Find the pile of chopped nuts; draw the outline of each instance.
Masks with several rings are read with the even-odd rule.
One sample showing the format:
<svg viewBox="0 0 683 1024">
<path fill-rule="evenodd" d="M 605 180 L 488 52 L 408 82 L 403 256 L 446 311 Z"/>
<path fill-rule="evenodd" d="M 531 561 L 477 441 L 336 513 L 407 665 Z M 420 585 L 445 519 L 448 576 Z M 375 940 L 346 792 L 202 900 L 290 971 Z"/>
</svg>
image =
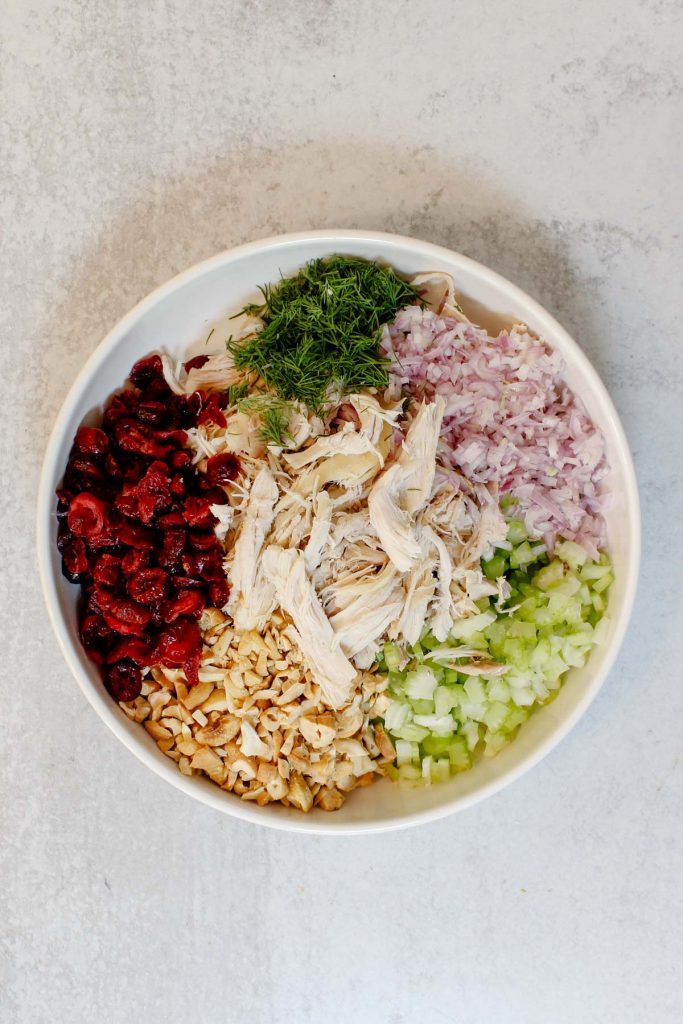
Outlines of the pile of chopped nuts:
<svg viewBox="0 0 683 1024">
<path fill-rule="evenodd" d="M 321 704 L 320 689 L 303 662 L 290 620 L 280 611 L 274 612 L 263 635 L 253 631 L 236 635 L 231 618 L 214 607 L 205 611 L 199 623 L 205 643 L 198 685 L 188 688 L 183 670 L 156 666 L 146 675 L 140 697 L 120 705 L 130 719 L 142 723 L 164 754 L 176 762 L 184 775 L 203 773 L 222 788 L 261 805 L 276 801 L 308 813 L 314 805 L 326 811 L 338 810 L 351 790 L 371 784 L 395 758 L 395 750 L 382 725 L 372 721 L 385 713 L 390 701 L 385 692 L 388 680 L 376 674 L 376 667 L 359 673 L 352 701 L 336 712 Z"/>
</svg>

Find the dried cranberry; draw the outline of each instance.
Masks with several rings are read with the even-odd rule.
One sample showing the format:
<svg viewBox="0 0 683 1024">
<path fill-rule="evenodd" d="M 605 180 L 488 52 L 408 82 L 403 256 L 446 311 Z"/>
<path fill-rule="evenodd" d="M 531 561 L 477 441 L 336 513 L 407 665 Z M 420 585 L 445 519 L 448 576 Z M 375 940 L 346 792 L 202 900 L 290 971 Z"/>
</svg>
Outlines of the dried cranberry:
<svg viewBox="0 0 683 1024">
<path fill-rule="evenodd" d="M 109 441 L 106 434 L 101 429 L 85 426 L 81 426 L 77 432 L 74 442 L 74 446 L 79 452 L 95 455 L 103 455 L 107 450 L 109 445 Z"/>
<path fill-rule="evenodd" d="M 105 504 L 92 493 L 84 491 L 74 497 L 70 505 L 67 517 L 68 526 L 75 535 L 83 537 L 93 538 L 105 528 L 107 510 Z"/>
<path fill-rule="evenodd" d="M 88 481 L 102 481 L 106 479 L 98 456 L 86 454 L 80 454 L 76 453 L 69 461 L 69 467 L 71 472 L 78 475 L 79 479 L 87 484 Z"/>
<path fill-rule="evenodd" d="M 112 398 L 104 413 L 102 425 L 103 430 L 111 437 L 114 432 L 115 426 L 119 419 L 125 416 L 129 416 L 131 411 L 131 405 L 127 396 L 131 396 L 132 392 L 123 392 Z"/>
<path fill-rule="evenodd" d="M 187 451 L 179 450 L 170 454 L 168 458 L 168 464 L 172 469 L 179 470 L 189 467 L 191 463 L 191 456 Z"/>
<path fill-rule="evenodd" d="M 188 660 L 183 663 L 183 668 L 187 682 L 190 687 L 197 685 L 199 682 L 199 669 L 201 665 L 202 657 L 201 646 L 192 655 Z"/>
<path fill-rule="evenodd" d="M 129 659 L 137 665 L 141 667 L 145 667 L 153 664 L 153 657 L 150 644 L 147 640 L 136 638 L 125 638 L 118 641 L 112 649 L 107 658 L 108 664 L 113 664 L 124 659 Z"/>
<path fill-rule="evenodd" d="M 191 530 L 188 535 L 188 543 L 190 548 L 195 551 L 205 551 L 213 549 L 217 544 L 216 535 L 211 531 Z"/>
<path fill-rule="evenodd" d="M 135 485 L 124 485 L 123 491 L 116 497 L 114 504 L 116 509 L 122 516 L 134 519 L 138 517 L 138 498 L 135 492 Z"/>
<path fill-rule="evenodd" d="M 70 490 L 62 487 L 56 490 L 57 504 L 57 515 L 63 515 L 67 512 L 74 495 Z"/>
<path fill-rule="evenodd" d="M 182 512 L 178 511 L 163 514 L 158 517 L 157 524 L 162 530 L 170 530 L 185 527 L 185 521 Z"/>
<path fill-rule="evenodd" d="M 199 577 L 211 581 L 219 580 L 223 577 L 222 560 L 222 553 L 217 548 L 207 551 L 199 551 L 192 554 L 187 553 L 182 556 L 182 566 L 187 576 Z"/>
<path fill-rule="evenodd" d="M 108 553 L 102 553 L 97 559 L 92 572 L 94 582 L 98 585 L 114 589 L 118 582 L 120 566 L 120 560 L 114 556 Z"/>
<path fill-rule="evenodd" d="M 227 425 L 226 417 L 221 409 L 221 405 L 219 397 L 217 393 L 213 392 L 205 402 L 197 420 L 198 424 L 201 425 L 208 423 L 212 423 L 225 429 Z"/>
<path fill-rule="evenodd" d="M 187 489 L 186 483 L 182 475 L 176 474 L 172 479 L 170 485 L 170 491 L 173 496 L 177 498 L 185 496 Z"/>
<path fill-rule="evenodd" d="M 136 485 L 143 477 L 147 469 L 148 464 L 148 458 L 141 456 L 137 456 L 130 453 L 121 453 L 120 461 L 123 476 L 127 484 L 132 485 Z"/>
<path fill-rule="evenodd" d="M 203 405 L 204 397 L 202 391 L 196 391 L 187 396 L 180 396 L 178 404 L 178 411 L 179 421 L 182 426 L 189 427 L 193 427 L 197 425 L 199 415 Z"/>
<path fill-rule="evenodd" d="M 141 391 L 138 404 L 153 401 L 160 401 L 167 404 L 170 415 L 174 410 L 175 397 L 162 376 L 151 380 Z"/>
<path fill-rule="evenodd" d="M 61 554 L 63 551 L 65 546 L 72 540 L 73 536 L 66 521 L 62 519 L 59 522 L 56 542 L 58 550 Z"/>
<path fill-rule="evenodd" d="M 74 537 L 65 543 L 62 550 L 62 573 L 71 583 L 82 583 L 89 573 L 89 566 L 86 545 L 80 537 Z"/>
<path fill-rule="evenodd" d="M 174 447 L 170 444 L 160 442 L 152 429 L 144 424 L 138 422 L 130 417 L 123 417 L 116 422 L 114 429 L 115 437 L 119 446 L 123 451 L 146 456 L 156 459 L 163 459 Z"/>
<path fill-rule="evenodd" d="M 202 589 L 205 584 L 202 578 L 176 574 L 172 578 L 173 586 L 178 590 L 193 589 Z"/>
<path fill-rule="evenodd" d="M 105 620 L 110 627 L 122 634 L 142 636 L 151 617 L 150 610 L 124 598 L 115 597 L 110 602 L 109 607 L 103 610 Z"/>
<path fill-rule="evenodd" d="M 156 535 L 152 530 L 133 522 L 125 522 L 118 530 L 118 538 L 120 542 L 130 547 L 151 550 L 155 548 L 156 544 Z"/>
<path fill-rule="evenodd" d="M 201 354 L 194 357 L 184 363 L 184 370 L 188 373 L 193 369 L 198 369 L 202 367 L 207 363 L 209 356 L 205 354 Z"/>
<path fill-rule="evenodd" d="M 156 432 L 159 439 L 179 447 L 181 447 L 187 443 L 187 431 L 177 428 L 166 430 L 159 430 Z"/>
<path fill-rule="evenodd" d="M 150 556 L 148 551 L 139 549 L 130 549 L 125 554 L 121 560 L 121 570 L 125 576 L 130 576 L 136 573 L 141 569 L 145 568 L 149 565 Z"/>
<path fill-rule="evenodd" d="M 196 651 L 201 650 L 202 641 L 198 626 L 193 620 L 184 618 L 170 625 L 162 632 L 157 641 L 156 654 L 158 660 L 169 667 L 182 665 L 191 658 Z"/>
<path fill-rule="evenodd" d="M 117 702 L 128 702 L 136 699 L 140 694 L 142 686 L 142 677 L 139 667 L 131 660 L 125 659 L 118 662 L 107 670 L 105 681 L 105 686 Z"/>
<path fill-rule="evenodd" d="M 208 587 L 208 593 L 210 604 L 214 607 L 221 608 L 227 603 L 230 592 L 227 580 L 224 579 L 219 581 L 211 582 Z"/>
<path fill-rule="evenodd" d="M 137 408 L 136 415 L 139 420 L 144 423 L 154 427 L 159 427 L 168 425 L 169 417 L 169 411 L 165 405 L 161 402 L 152 400 L 148 400 L 140 403 Z"/>
<path fill-rule="evenodd" d="M 161 609 L 163 621 L 170 624 L 180 617 L 188 617 L 192 618 L 200 616 L 206 604 L 204 596 L 199 590 L 184 590 L 174 598 L 165 602 Z"/>
<path fill-rule="evenodd" d="M 221 505 L 229 503 L 229 499 L 225 491 L 221 487 L 213 486 L 210 484 L 205 475 L 200 475 L 197 481 L 201 490 L 201 497 L 210 505 L 216 504 Z"/>
<path fill-rule="evenodd" d="M 118 539 L 117 532 L 110 528 L 105 528 L 101 533 L 88 539 L 88 544 L 91 549 L 97 551 L 107 550 L 111 553 L 116 554 L 120 553 L 121 546 Z"/>
<path fill-rule="evenodd" d="M 168 591 L 169 580 L 168 575 L 163 569 L 157 568 L 142 569 L 128 580 L 127 589 L 130 596 L 133 600 L 145 605 L 151 605 L 159 603 L 164 600 Z"/>
<path fill-rule="evenodd" d="M 144 389 L 153 381 L 160 378 L 163 379 L 163 369 L 161 357 L 155 353 L 154 355 L 138 360 L 134 365 L 129 374 L 129 378 L 134 385 L 140 389 Z"/>
<path fill-rule="evenodd" d="M 82 618 L 79 627 L 79 635 L 84 648 L 91 659 L 101 665 L 105 659 L 106 653 L 113 637 L 112 633 L 101 614 L 95 613 L 87 613 Z"/>
<path fill-rule="evenodd" d="M 173 499 L 170 490 L 169 469 L 163 462 L 155 461 L 150 466 L 144 476 L 129 494 L 137 496 L 137 513 L 140 520 L 147 525 L 151 524 L 156 514 L 162 511 L 172 504 Z"/>
<path fill-rule="evenodd" d="M 235 479 L 239 473 L 241 467 L 240 462 L 237 456 L 231 453 L 226 452 L 213 456 L 208 460 L 206 470 L 206 478 L 212 486 L 224 485 Z"/>
<path fill-rule="evenodd" d="M 115 593 L 112 589 L 104 587 L 96 583 L 93 588 L 90 594 L 90 600 L 100 613 L 103 613 L 111 608 L 113 603 L 117 598 Z"/>
<path fill-rule="evenodd" d="M 188 496 L 183 511 L 183 517 L 189 526 L 207 527 L 215 521 L 210 509 L 211 502 L 205 497 Z"/>
<path fill-rule="evenodd" d="M 172 569 L 179 566 L 181 556 L 184 550 L 186 541 L 186 531 L 181 529 L 169 529 L 163 536 L 161 547 L 157 554 L 157 560 L 160 565 L 168 569 Z"/>
</svg>

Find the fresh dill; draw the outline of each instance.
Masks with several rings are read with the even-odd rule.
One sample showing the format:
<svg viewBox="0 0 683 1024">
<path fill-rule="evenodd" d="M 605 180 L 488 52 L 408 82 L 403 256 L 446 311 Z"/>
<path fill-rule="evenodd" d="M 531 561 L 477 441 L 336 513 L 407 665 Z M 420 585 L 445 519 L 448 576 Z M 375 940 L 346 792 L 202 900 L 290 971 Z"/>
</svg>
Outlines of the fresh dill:
<svg viewBox="0 0 683 1024">
<path fill-rule="evenodd" d="M 293 408 L 292 404 L 269 392 L 257 392 L 250 394 L 244 394 L 238 401 L 238 407 L 240 411 L 248 413 L 257 413 L 261 420 L 259 436 L 264 443 L 279 446 L 283 445 L 289 436 L 288 427 Z"/>
<path fill-rule="evenodd" d="M 336 255 L 311 261 L 294 276 L 260 288 L 265 302 L 246 306 L 242 313 L 259 316 L 265 325 L 260 332 L 240 340 L 230 339 L 227 344 L 238 370 L 257 372 L 268 389 L 284 401 L 299 401 L 315 412 L 321 411 L 330 387 L 345 392 L 367 387 L 385 387 L 388 381 L 386 363 L 379 350 L 381 327 L 392 319 L 400 308 L 419 301 L 418 292 L 390 268 L 355 257 Z"/>
<path fill-rule="evenodd" d="M 248 383 L 243 381 L 230 386 L 228 389 L 228 406 L 236 406 L 246 398 L 249 392 L 249 387 Z"/>
<path fill-rule="evenodd" d="M 260 438 L 267 444 L 278 446 L 282 445 L 286 440 L 288 436 L 288 426 L 289 418 L 286 412 L 276 404 L 272 404 L 265 407 L 261 412 L 261 427 L 259 433 Z"/>
</svg>

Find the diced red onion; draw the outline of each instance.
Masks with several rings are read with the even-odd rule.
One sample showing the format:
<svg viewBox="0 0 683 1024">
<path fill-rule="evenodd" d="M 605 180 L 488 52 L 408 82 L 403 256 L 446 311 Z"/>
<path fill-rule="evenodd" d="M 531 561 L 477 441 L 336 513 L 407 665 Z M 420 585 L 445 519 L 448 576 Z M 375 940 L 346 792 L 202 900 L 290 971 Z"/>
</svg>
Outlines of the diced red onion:
<svg viewBox="0 0 683 1024">
<path fill-rule="evenodd" d="M 398 312 L 393 324 L 384 327 L 382 345 L 385 354 L 396 361 L 391 371 L 393 391 L 402 386 L 420 398 L 441 394 L 447 403 L 442 430 L 442 456 L 474 484 L 496 484 L 501 494 L 514 496 L 531 537 L 543 539 L 551 548 L 557 534 L 583 544 L 594 558 L 605 540 L 600 483 L 607 471 L 603 439 L 581 403 L 562 379 L 563 364 L 561 357 L 521 325 L 493 337 L 473 325 L 412 306 Z"/>
</svg>

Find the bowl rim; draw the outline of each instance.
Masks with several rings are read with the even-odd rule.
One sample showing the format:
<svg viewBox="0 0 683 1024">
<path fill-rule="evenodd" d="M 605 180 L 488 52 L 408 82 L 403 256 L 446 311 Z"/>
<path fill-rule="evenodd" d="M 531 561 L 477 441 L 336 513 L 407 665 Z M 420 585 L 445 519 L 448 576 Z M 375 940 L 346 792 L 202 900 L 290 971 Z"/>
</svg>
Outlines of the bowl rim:
<svg viewBox="0 0 683 1024">
<path fill-rule="evenodd" d="M 510 785 L 546 757 L 576 725 L 600 690 L 619 653 L 632 614 L 640 566 L 642 529 L 639 494 L 631 452 L 619 417 L 607 389 L 587 356 L 565 329 L 536 300 L 506 278 L 477 261 L 444 246 L 398 234 L 370 230 L 340 228 L 285 233 L 254 240 L 220 252 L 189 267 L 151 291 L 115 324 L 89 355 L 66 394 L 52 428 L 43 457 L 37 499 L 37 555 L 41 585 L 51 625 L 67 664 L 87 700 L 115 736 L 146 766 L 187 795 L 223 813 L 275 830 L 320 835 L 353 835 L 385 832 L 434 821 L 470 807 Z M 51 484 L 54 468 L 62 459 L 63 435 L 76 399 L 86 381 L 100 367 L 132 326 L 148 311 L 178 289 L 217 268 L 225 267 L 255 253 L 323 241 L 338 249 L 345 241 L 402 245 L 429 259 L 455 261 L 504 292 L 506 297 L 531 311 L 542 327 L 540 334 L 560 337 L 601 401 L 623 459 L 626 501 L 633 521 L 621 612 L 602 664 L 591 679 L 581 699 L 554 727 L 551 733 L 510 769 L 469 793 L 431 807 L 373 822 L 352 821 L 335 823 L 335 816 L 281 815 L 258 814 L 259 808 L 196 783 L 179 772 L 174 764 L 158 759 L 126 729 L 118 706 L 97 694 L 79 662 L 59 608 L 57 585 L 50 565 L 53 541 L 49 511 L 53 498 Z"/>
</svg>

